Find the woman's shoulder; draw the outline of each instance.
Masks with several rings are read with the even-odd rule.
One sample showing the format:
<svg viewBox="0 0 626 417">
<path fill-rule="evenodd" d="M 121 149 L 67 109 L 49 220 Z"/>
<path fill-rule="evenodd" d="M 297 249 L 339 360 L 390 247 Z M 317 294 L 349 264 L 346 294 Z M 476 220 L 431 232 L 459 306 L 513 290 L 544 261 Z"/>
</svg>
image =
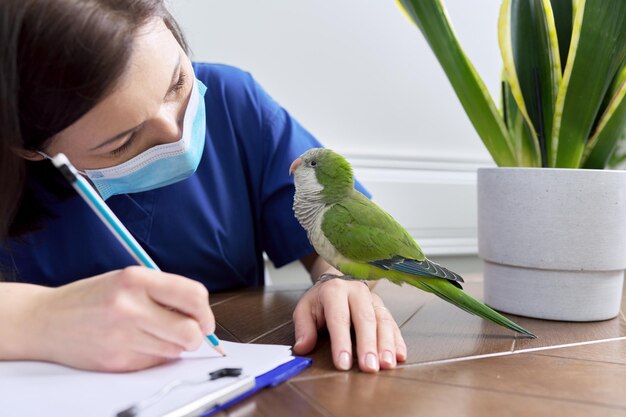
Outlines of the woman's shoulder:
<svg viewBox="0 0 626 417">
<path fill-rule="evenodd" d="M 247 90 L 254 89 L 256 83 L 250 73 L 237 67 L 229 65 L 216 63 L 208 63 L 194 62 L 193 66 L 196 77 L 210 88 L 220 87 L 216 90 L 230 93 L 234 90 Z"/>
<path fill-rule="evenodd" d="M 205 101 L 214 108 L 223 108 L 237 120 L 249 126 L 252 115 L 261 122 L 266 117 L 272 118 L 281 108 L 257 82 L 250 73 L 244 70 L 230 65 L 214 63 L 193 63 L 195 76 L 207 86 Z"/>
</svg>

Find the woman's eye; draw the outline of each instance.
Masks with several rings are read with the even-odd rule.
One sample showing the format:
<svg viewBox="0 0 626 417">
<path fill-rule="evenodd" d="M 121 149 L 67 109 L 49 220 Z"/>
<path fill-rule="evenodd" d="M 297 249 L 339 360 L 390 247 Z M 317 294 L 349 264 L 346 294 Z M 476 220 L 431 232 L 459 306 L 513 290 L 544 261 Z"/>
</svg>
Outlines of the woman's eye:
<svg viewBox="0 0 626 417">
<path fill-rule="evenodd" d="M 111 151 L 111 154 L 116 157 L 121 155 L 127 150 L 131 147 L 135 140 L 136 136 L 134 134 L 130 136 L 130 137 L 126 142 L 119 147 Z"/>
<path fill-rule="evenodd" d="M 178 92 L 184 88 L 186 81 L 186 75 L 182 70 L 177 81 L 171 88 L 169 92 L 174 93 Z"/>
</svg>

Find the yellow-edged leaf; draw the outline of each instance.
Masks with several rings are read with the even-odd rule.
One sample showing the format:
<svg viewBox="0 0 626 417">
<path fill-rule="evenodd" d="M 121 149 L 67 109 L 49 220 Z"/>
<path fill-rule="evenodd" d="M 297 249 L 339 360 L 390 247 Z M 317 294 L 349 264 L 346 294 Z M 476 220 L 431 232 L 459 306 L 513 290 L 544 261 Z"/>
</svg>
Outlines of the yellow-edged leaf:
<svg viewBox="0 0 626 417">
<path fill-rule="evenodd" d="M 404 13 L 421 31 L 441 65 L 469 118 L 486 147 L 499 166 L 515 166 L 516 164 L 508 131 L 499 112 L 482 80 L 460 46 L 451 26 L 444 7 L 440 0 L 397 0 Z"/>
</svg>

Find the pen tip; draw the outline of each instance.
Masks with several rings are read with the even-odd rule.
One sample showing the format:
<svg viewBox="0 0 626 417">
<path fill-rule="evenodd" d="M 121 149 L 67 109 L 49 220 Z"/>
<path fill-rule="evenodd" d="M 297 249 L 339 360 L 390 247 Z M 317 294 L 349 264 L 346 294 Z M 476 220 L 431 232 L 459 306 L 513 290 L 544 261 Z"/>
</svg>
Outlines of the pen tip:
<svg viewBox="0 0 626 417">
<path fill-rule="evenodd" d="M 214 334 L 206 335 L 206 339 L 209 344 L 212 348 L 223 356 L 227 356 L 226 355 L 223 349 L 219 344 L 219 340 Z"/>
<path fill-rule="evenodd" d="M 221 346 L 217 345 L 219 346 L 213 346 L 213 347 L 222 357 L 226 356 L 226 354 Z"/>
</svg>

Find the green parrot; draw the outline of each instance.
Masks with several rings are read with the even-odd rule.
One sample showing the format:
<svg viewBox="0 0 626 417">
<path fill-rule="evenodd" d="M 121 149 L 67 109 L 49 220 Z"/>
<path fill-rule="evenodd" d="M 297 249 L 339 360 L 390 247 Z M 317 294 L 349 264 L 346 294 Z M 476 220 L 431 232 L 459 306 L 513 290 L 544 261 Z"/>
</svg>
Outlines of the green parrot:
<svg viewBox="0 0 626 417">
<path fill-rule="evenodd" d="M 459 308 L 529 337 L 536 338 L 533 334 L 464 292 L 461 285 L 463 281 L 461 276 L 427 259 L 418 245 L 405 229 L 386 212 L 354 188 L 354 180 L 351 166 L 342 156 L 328 149 L 317 148 L 309 150 L 291 164 L 289 173 L 294 175 L 296 189 L 293 207 L 296 218 L 306 231 L 309 239 L 318 254 L 330 264 L 346 275 L 365 280 L 387 279 L 398 285 L 405 283 L 434 294 Z"/>
</svg>

